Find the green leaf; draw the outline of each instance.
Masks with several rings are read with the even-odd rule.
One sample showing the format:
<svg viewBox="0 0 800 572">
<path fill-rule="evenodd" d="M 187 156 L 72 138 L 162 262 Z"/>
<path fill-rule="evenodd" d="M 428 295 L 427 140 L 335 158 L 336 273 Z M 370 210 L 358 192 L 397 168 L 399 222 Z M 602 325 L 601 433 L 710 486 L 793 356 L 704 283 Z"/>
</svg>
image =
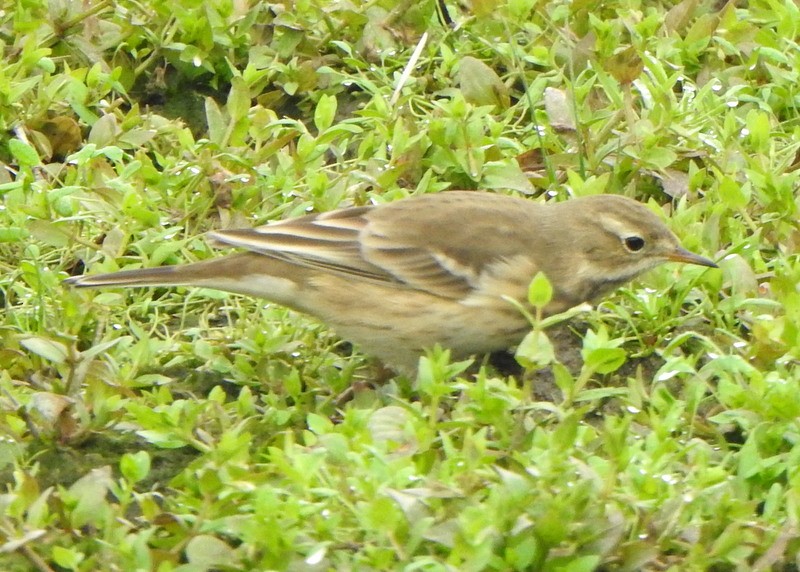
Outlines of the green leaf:
<svg viewBox="0 0 800 572">
<path fill-rule="evenodd" d="M 186 440 L 181 437 L 175 435 L 172 431 L 162 430 L 140 430 L 135 432 L 144 439 L 153 444 L 159 447 L 167 449 L 171 449 L 183 447 L 187 445 Z"/>
<path fill-rule="evenodd" d="M 70 521 L 73 526 L 79 528 L 89 524 L 99 526 L 105 522 L 110 510 L 106 497 L 108 491 L 114 484 L 110 466 L 103 466 L 91 470 L 75 482 L 69 489 L 69 498 L 75 502 L 74 508 L 70 515 Z"/>
<path fill-rule="evenodd" d="M 699 16 L 694 22 L 686 34 L 685 39 L 686 44 L 700 43 L 702 45 L 707 45 L 712 38 L 716 39 L 715 31 L 719 27 L 720 19 L 717 13 L 706 13 Z"/>
<path fill-rule="evenodd" d="M 7 242 L 20 242 L 25 239 L 29 236 L 29 232 L 22 228 L 18 227 L 9 227 L 5 228 L 0 228 L 0 243 Z"/>
<path fill-rule="evenodd" d="M 663 170 L 673 164 L 677 159 L 677 154 L 672 150 L 662 147 L 653 147 L 651 148 L 643 149 L 640 155 L 640 159 L 649 166 L 659 170 Z"/>
<path fill-rule="evenodd" d="M 508 89 L 494 70 L 481 61 L 471 56 L 464 56 L 459 65 L 457 80 L 465 100 L 475 105 L 492 105 L 504 109 L 510 106 L 510 98 Z"/>
<path fill-rule="evenodd" d="M 94 123 L 87 138 L 87 142 L 95 145 L 100 148 L 106 147 L 114 143 L 120 132 L 120 128 L 115 117 L 112 113 L 104 115 Z"/>
<path fill-rule="evenodd" d="M 566 562 L 561 566 L 553 566 L 551 570 L 557 570 L 561 572 L 591 572 L 596 570 L 601 561 L 601 557 L 594 555 L 588 555 L 586 556 L 563 558 Z"/>
<path fill-rule="evenodd" d="M 56 69 L 56 66 L 52 58 L 46 57 L 42 57 L 37 63 L 37 67 L 42 70 L 48 73 L 54 73 Z"/>
<path fill-rule="evenodd" d="M 581 391 L 577 397 L 573 400 L 577 402 L 585 401 L 589 401 L 603 399 L 610 397 L 621 397 L 627 395 L 630 391 L 626 388 L 614 387 L 601 387 L 603 388 L 598 388 Z"/>
<path fill-rule="evenodd" d="M 307 416 L 307 426 L 311 432 L 317 435 L 322 435 L 328 433 L 334 428 L 329 418 L 313 413 L 309 413 Z"/>
<path fill-rule="evenodd" d="M 746 119 L 746 125 L 749 133 L 748 138 L 755 148 L 767 152 L 769 148 L 771 129 L 769 118 L 767 114 L 759 110 L 753 109 L 748 112 Z"/>
<path fill-rule="evenodd" d="M 531 194 L 535 191 L 533 186 L 516 161 L 494 161 L 485 163 L 482 174 L 481 186 L 490 189 L 496 189 L 513 190 L 527 194 Z"/>
<path fill-rule="evenodd" d="M 21 167 L 31 167 L 40 164 L 41 160 L 34 148 L 28 144 L 18 139 L 9 139 L 8 144 L 9 150 Z"/>
<path fill-rule="evenodd" d="M 54 363 L 60 364 L 65 362 L 69 355 L 69 351 L 66 345 L 60 342 L 40 337 L 31 337 L 22 340 L 20 344 L 27 349 L 37 355 L 45 359 Z"/>
<path fill-rule="evenodd" d="M 577 412 L 573 411 L 564 418 L 556 427 L 553 437 L 553 444 L 563 451 L 568 451 L 575 443 L 578 436 L 578 430 L 581 419 Z"/>
<path fill-rule="evenodd" d="M 621 84 L 630 84 L 639 77 L 644 67 L 644 63 L 641 58 L 636 47 L 631 45 L 624 49 L 618 51 L 610 57 L 603 59 L 602 63 L 605 68 L 611 75 L 615 79 Z"/>
<path fill-rule="evenodd" d="M 533 330 L 527 334 L 516 350 L 516 358 L 519 363 L 527 368 L 540 368 L 549 365 L 555 361 L 555 354 L 553 345 L 548 336 L 542 330 Z"/>
<path fill-rule="evenodd" d="M 60 567 L 69 570 L 73 570 L 78 569 L 79 565 L 83 560 L 85 555 L 79 551 L 74 549 L 58 546 L 54 546 L 52 549 L 52 557 L 55 563 Z"/>
<path fill-rule="evenodd" d="M 40 220 L 33 220 L 28 225 L 30 233 L 35 239 L 52 246 L 64 248 L 71 242 L 71 238 L 62 225 L 48 221 Z"/>
<path fill-rule="evenodd" d="M 745 184 L 741 185 L 728 176 L 723 176 L 719 183 L 718 189 L 719 195 L 725 205 L 732 209 L 742 209 L 749 203 L 750 197 L 750 193 L 749 186 Z"/>
<path fill-rule="evenodd" d="M 237 562 L 236 552 L 227 544 L 221 540 L 211 535 L 198 535 L 191 539 L 186 546 L 186 557 L 190 564 L 197 569 L 205 570 L 234 567 Z"/>
<path fill-rule="evenodd" d="M 570 395 L 574 388 L 576 381 L 567 367 L 560 363 L 552 363 L 552 371 L 556 385 L 560 389 L 564 395 Z"/>
<path fill-rule="evenodd" d="M 606 374 L 614 372 L 624 364 L 627 358 L 626 352 L 620 348 L 597 348 L 584 353 L 584 367 L 601 374 Z"/>
<path fill-rule="evenodd" d="M 224 143 L 227 125 L 227 122 L 219 106 L 214 99 L 210 97 L 206 97 L 205 102 L 205 108 L 206 116 L 209 132 L 209 139 L 213 142 L 219 145 L 223 145 Z"/>
<path fill-rule="evenodd" d="M 329 128 L 333 123 L 336 114 L 338 103 L 335 96 L 323 94 L 320 98 L 315 109 L 314 116 L 314 123 L 318 130 L 318 131 L 322 132 Z"/>
<path fill-rule="evenodd" d="M 121 472 L 126 479 L 132 483 L 138 482 L 145 478 L 149 473 L 150 469 L 150 457 L 146 451 L 140 451 L 134 454 L 127 453 L 123 455 L 120 461 L 120 468 Z"/>
<path fill-rule="evenodd" d="M 543 308 L 549 304 L 552 299 L 553 293 L 553 288 L 548 278 L 542 272 L 538 272 L 529 285 L 528 292 L 528 302 L 536 308 Z"/>
<path fill-rule="evenodd" d="M 238 121 L 247 117 L 250 109 L 251 100 L 249 90 L 243 79 L 238 76 L 234 76 L 231 81 L 231 89 L 228 96 L 226 107 L 228 114 L 232 121 Z"/>
</svg>

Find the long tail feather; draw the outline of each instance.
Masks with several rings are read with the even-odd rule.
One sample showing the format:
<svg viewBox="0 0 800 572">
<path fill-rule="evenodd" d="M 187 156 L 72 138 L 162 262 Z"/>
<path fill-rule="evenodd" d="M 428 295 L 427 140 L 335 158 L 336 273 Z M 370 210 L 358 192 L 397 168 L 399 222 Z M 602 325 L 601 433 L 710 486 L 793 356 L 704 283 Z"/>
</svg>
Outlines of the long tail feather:
<svg viewBox="0 0 800 572">
<path fill-rule="evenodd" d="M 66 279 L 65 283 L 79 288 L 177 286 L 198 286 L 264 298 L 291 307 L 300 308 L 295 300 L 297 288 L 306 283 L 312 271 L 287 261 L 272 257 L 250 252 L 244 252 L 185 265 L 181 265 L 123 271 L 104 274 L 77 276 Z"/>
<path fill-rule="evenodd" d="M 111 287 L 118 286 L 122 287 L 143 286 L 168 286 L 185 285 L 192 280 L 185 273 L 176 271 L 176 266 L 161 267 L 131 270 L 103 274 L 76 276 L 66 279 L 63 283 L 76 287 Z"/>
</svg>

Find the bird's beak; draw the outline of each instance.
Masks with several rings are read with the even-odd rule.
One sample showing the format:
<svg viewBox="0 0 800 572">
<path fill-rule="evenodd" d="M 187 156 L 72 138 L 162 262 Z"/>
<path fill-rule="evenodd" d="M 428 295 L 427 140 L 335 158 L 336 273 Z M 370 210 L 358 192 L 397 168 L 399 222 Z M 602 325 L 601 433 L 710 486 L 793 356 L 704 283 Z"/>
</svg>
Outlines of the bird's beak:
<svg viewBox="0 0 800 572">
<path fill-rule="evenodd" d="M 667 255 L 667 260 L 678 262 L 699 265 L 714 268 L 718 268 L 717 264 L 706 258 L 691 252 L 681 247 L 679 247 L 671 253 Z"/>
</svg>

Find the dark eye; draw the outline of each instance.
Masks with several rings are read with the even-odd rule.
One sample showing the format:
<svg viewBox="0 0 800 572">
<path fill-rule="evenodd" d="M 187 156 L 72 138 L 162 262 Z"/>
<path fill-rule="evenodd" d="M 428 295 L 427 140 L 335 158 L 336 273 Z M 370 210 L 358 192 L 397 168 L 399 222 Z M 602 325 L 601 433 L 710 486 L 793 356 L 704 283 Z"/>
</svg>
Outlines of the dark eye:
<svg viewBox="0 0 800 572">
<path fill-rule="evenodd" d="M 630 236 L 622 240 L 626 249 L 631 252 L 637 252 L 643 249 L 645 245 L 644 239 L 638 236 Z"/>
</svg>

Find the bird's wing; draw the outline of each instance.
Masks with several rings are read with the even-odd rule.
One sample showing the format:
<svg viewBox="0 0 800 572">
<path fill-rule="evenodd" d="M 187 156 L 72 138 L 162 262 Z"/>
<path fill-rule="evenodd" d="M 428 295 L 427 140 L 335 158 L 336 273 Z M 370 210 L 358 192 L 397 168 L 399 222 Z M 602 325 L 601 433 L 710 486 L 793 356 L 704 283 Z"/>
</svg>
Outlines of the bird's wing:
<svg viewBox="0 0 800 572">
<path fill-rule="evenodd" d="M 478 286 L 484 274 L 520 255 L 522 247 L 516 235 L 528 223 L 520 209 L 519 199 L 481 193 L 447 192 L 375 207 L 355 207 L 293 219 L 247 230 L 213 232 L 212 237 L 223 243 L 287 260 L 300 265 L 359 278 L 401 285 L 451 299 L 464 299 Z"/>
<path fill-rule="evenodd" d="M 370 263 L 362 254 L 359 238 L 368 223 L 366 216 L 373 207 L 352 207 L 320 214 L 304 216 L 249 229 L 218 231 L 208 233 L 212 239 L 224 244 L 283 259 L 299 265 L 380 281 L 394 280 L 392 276 L 381 268 Z"/>
<path fill-rule="evenodd" d="M 514 265 L 522 264 L 528 270 L 528 247 L 536 238 L 532 222 L 539 205 L 526 200 L 498 194 L 464 191 L 447 191 L 392 203 L 369 214 L 369 225 L 361 238 L 363 255 L 373 264 L 385 269 L 398 279 L 412 287 L 456 299 L 465 299 L 477 290 L 485 290 L 488 281 L 503 280 Z"/>
</svg>

